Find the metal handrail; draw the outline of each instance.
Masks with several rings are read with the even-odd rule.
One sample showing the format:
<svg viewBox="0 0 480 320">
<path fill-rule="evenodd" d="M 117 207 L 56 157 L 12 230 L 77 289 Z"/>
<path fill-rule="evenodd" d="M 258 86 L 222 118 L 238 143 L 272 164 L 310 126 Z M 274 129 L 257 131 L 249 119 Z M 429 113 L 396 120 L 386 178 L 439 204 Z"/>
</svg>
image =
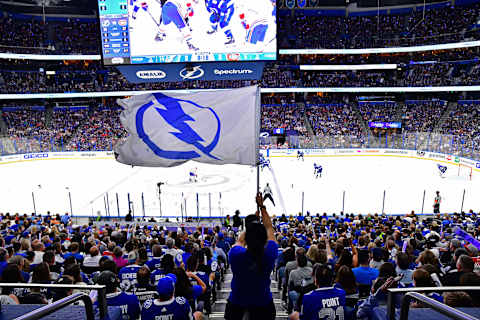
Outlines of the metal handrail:
<svg viewBox="0 0 480 320">
<path fill-rule="evenodd" d="M 102 285 L 73 285 L 51 284 L 37 284 L 29 283 L 31 284 L 19 283 L 0 283 L 0 288 L 50 288 L 67 289 L 90 290 L 96 290 L 98 293 L 97 299 L 98 297 L 99 314 L 101 320 L 106 317 L 108 312 L 107 308 L 106 291 L 106 287 Z M 1 312 L 1 304 L 0 306 L 0 314 Z"/>
<path fill-rule="evenodd" d="M 34 310 L 28 313 L 18 317 L 13 320 L 36 320 L 49 315 L 61 309 L 78 301 L 82 300 L 84 303 L 86 314 L 87 320 L 94 320 L 93 304 L 89 296 L 84 293 L 80 292 L 64 298 L 53 303 Z"/>
<path fill-rule="evenodd" d="M 446 316 L 456 320 L 478 320 L 477 318 L 455 309 L 417 292 L 410 292 L 405 295 L 402 301 L 400 316 L 400 320 L 407 320 L 408 318 L 411 301 L 414 300 L 420 301 L 420 302 L 434 310 Z"/>
<path fill-rule="evenodd" d="M 400 288 L 392 288 L 388 289 L 387 306 L 388 320 L 395 320 L 395 303 L 394 299 L 396 295 L 401 293 L 422 292 L 436 292 L 459 291 L 479 291 L 480 287 L 467 286 L 465 287 L 422 287 Z"/>
</svg>

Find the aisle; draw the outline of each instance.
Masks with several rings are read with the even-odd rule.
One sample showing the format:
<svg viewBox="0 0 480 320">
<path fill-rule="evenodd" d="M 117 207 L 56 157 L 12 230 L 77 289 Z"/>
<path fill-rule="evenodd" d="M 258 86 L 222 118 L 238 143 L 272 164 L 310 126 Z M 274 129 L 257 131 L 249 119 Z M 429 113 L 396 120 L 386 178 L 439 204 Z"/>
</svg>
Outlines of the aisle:
<svg viewBox="0 0 480 320">
<path fill-rule="evenodd" d="M 230 269 L 228 269 L 225 275 L 225 279 L 222 285 L 221 290 L 217 291 L 217 300 L 214 304 L 212 309 L 212 313 L 209 317 L 209 319 L 224 319 L 224 313 L 228 297 L 231 291 L 231 286 L 232 274 Z M 272 279 L 271 282 L 271 290 L 276 308 L 277 312 L 276 319 L 279 320 L 288 320 L 288 315 L 285 309 L 282 305 L 280 294 L 278 290 L 278 284 L 276 280 Z"/>
</svg>

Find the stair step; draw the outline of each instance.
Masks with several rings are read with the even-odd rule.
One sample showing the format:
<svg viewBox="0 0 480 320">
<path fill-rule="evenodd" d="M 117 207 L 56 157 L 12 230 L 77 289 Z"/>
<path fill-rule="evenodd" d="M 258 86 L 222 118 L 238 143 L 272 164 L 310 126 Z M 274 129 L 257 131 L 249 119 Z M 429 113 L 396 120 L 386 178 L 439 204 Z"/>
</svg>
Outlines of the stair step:
<svg viewBox="0 0 480 320">
<path fill-rule="evenodd" d="M 225 299 L 219 299 L 221 300 L 217 300 L 212 307 L 212 312 L 220 313 L 225 311 L 226 303 L 227 305 L 227 300 Z M 280 299 L 273 299 L 274 304 L 276 305 L 276 309 L 279 311 L 285 310 L 284 309 L 282 305 L 282 300 Z"/>
<path fill-rule="evenodd" d="M 289 315 L 284 311 L 277 311 L 276 316 L 276 320 L 287 320 L 289 317 Z M 213 312 L 207 317 L 210 319 L 224 319 L 224 312 Z"/>
<path fill-rule="evenodd" d="M 221 300 L 226 299 L 228 298 L 231 292 L 231 289 L 229 288 L 227 289 L 225 289 L 217 290 L 217 299 Z M 280 299 L 281 295 L 281 291 L 280 293 L 276 288 L 272 288 L 274 289 L 271 289 L 273 299 Z"/>
</svg>

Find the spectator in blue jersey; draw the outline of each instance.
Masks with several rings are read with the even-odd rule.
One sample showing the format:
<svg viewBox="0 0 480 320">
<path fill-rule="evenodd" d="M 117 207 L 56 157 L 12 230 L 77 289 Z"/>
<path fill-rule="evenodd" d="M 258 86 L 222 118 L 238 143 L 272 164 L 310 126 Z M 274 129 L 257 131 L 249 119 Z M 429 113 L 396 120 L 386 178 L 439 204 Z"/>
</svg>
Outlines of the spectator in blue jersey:
<svg viewBox="0 0 480 320">
<path fill-rule="evenodd" d="M 193 249 L 194 247 L 192 242 L 189 242 L 185 244 L 184 249 L 185 252 L 182 255 L 182 261 L 184 265 L 184 267 L 187 261 L 190 257 L 192 255 Z"/>
<path fill-rule="evenodd" d="M 69 248 L 69 252 L 65 254 L 64 255 L 63 257 L 65 260 L 72 256 L 74 257 L 78 264 L 79 263 L 83 263 L 84 258 L 82 254 L 80 252 L 80 247 L 79 243 L 75 242 L 72 242 Z"/>
<path fill-rule="evenodd" d="M 0 248 L 0 277 L 2 274 L 4 269 L 6 268 L 8 264 L 7 260 L 8 256 L 8 252 L 3 248 Z"/>
<path fill-rule="evenodd" d="M 216 247 L 217 247 L 223 250 L 226 255 L 228 255 L 230 249 L 230 245 L 226 242 L 224 238 L 224 234 L 221 232 L 219 232 L 217 236 L 217 240 Z"/>
<path fill-rule="evenodd" d="M 169 255 L 170 254 L 166 254 L 162 256 L 162 260 L 161 267 L 156 269 L 151 272 L 151 281 L 154 286 L 158 283 L 159 279 L 163 278 L 166 274 L 173 273 L 175 266 L 174 260 L 173 256 Z"/>
<path fill-rule="evenodd" d="M 350 315 L 345 313 L 346 301 L 346 292 L 342 289 L 332 287 L 333 277 L 332 271 L 325 265 L 321 265 L 315 269 L 314 281 L 317 288 L 309 293 L 305 294 L 303 298 L 300 312 L 295 312 L 291 314 L 290 319 L 295 320 L 301 319 L 304 320 L 319 320 L 327 318 L 332 319 L 338 318 L 341 319 L 351 319 Z"/>
<path fill-rule="evenodd" d="M 16 264 L 20 270 L 22 276 L 25 282 L 29 282 L 30 278 L 30 274 L 29 273 L 24 271 L 25 269 L 25 261 L 26 259 L 24 257 L 17 255 L 12 257 L 8 260 L 9 265 L 10 264 Z M 1 277 L 1 273 L 0 275 Z"/>
<path fill-rule="evenodd" d="M 170 319 L 173 320 L 193 320 L 192 310 L 187 300 L 182 297 L 174 297 L 176 277 L 170 274 L 160 279 L 157 286 L 158 299 L 147 300 L 144 304 L 142 309 L 141 316 L 142 320 Z"/>
<path fill-rule="evenodd" d="M 189 271 L 186 272 L 183 268 L 176 268 L 173 272 L 177 279 L 175 285 L 175 297 L 184 297 L 189 303 L 192 309 L 196 310 L 196 304 L 197 300 L 201 295 L 205 293 L 206 289 L 205 283 L 201 280 L 199 276 Z M 195 282 L 197 284 L 191 284 Z"/>
<path fill-rule="evenodd" d="M 137 319 L 140 315 L 140 304 L 138 299 L 135 295 L 126 293 L 119 290 L 120 283 L 118 278 L 113 272 L 109 271 L 104 271 L 97 277 L 97 284 L 106 286 L 107 300 L 107 306 L 119 306 L 122 311 L 122 318 L 125 320 L 132 320 Z"/>
<path fill-rule="evenodd" d="M 356 282 L 360 285 L 371 286 L 373 281 L 378 278 L 379 270 L 374 268 L 369 268 L 370 256 L 368 250 L 359 250 L 358 260 L 359 262 L 359 267 L 351 269 L 355 276 Z"/>
<path fill-rule="evenodd" d="M 129 257 L 134 255 L 134 259 L 135 263 L 128 265 L 124 267 L 119 270 L 119 280 L 120 278 L 121 286 L 122 290 L 127 291 L 132 291 L 134 288 L 136 284 L 137 280 L 137 274 L 138 270 L 142 267 L 139 263 L 137 252 L 134 251 L 130 252 Z"/>
<path fill-rule="evenodd" d="M 69 223 L 71 219 L 68 213 L 66 213 L 62 216 L 61 220 L 62 224 L 66 225 L 65 226 L 69 224 L 67 223 Z"/>
<path fill-rule="evenodd" d="M 153 257 L 148 261 L 144 264 L 152 271 L 161 268 L 162 256 L 163 253 L 162 250 L 161 246 L 157 244 L 154 244 L 152 248 L 152 253 Z"/>
<path fill-rule="evenodd" d="M 246 231 L 242 233 L 237 241 L 230 251 L 229 255 L 229 259 L 233 275 L 231 285 L 231 293 L 229 297 L 225 311 L 225 319 L 230 320 L 242 319 L 247 313 L 251 320 L 273 320 L 276 316 L 276 312 L 270 288 L 270 275 L 274 267 L 278 252 L 278 245 L 276 242 L 272 222 L 264 205 L 262 196 L 259 192 L 256 197 L 256 203 L 261 212 L 262 224 L 258 219 L 246 219 L 250 223 L 246 223 Z M 261 214 L 257 212 L 257 216 Z"/>
</svg>

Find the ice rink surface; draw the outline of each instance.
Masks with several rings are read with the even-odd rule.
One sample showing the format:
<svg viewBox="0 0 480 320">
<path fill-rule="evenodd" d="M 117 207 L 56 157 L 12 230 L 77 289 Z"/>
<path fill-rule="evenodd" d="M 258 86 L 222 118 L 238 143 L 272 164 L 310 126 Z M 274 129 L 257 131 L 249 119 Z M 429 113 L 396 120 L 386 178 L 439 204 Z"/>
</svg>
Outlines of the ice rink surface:
<svg viewBox="0 0 480 320">
<path fill-rule="evenodd" d="M 162 215 L 167 216 L 180 216 L 183 210 L 189 216 L 197 216 L 197 196 L 200 216 L 217 216 L 231 214 L 238 208 L 243 216 L 253 212 L 255 205 L 253 200 L 256 186 L 256 168 L 236 165 L 213 166 L 191 162 L 175 168 L 144 168 L 125 166 L 110 158 L 86 159 L 56 159 L 21 162 L 0 165 L 0 171 L 3 182 L 0 187 L 0 212 L 33 213 L 33 197 L 37 212 L 43 214 L 48 210 L 54 213 L 70 212 L 69 192 L 71 196 L 74 215 L 96 215 L 99 210 L 104 215 L 118 216 L 116 195 L 118 194 L 120 215 L 124 216 L 128 211 L 128 193 L 135 216 L 142 216 L 144 211 L 149 216 L 160 215 L 157 182 L 166 183 L 161 187 Z M 267 201 L 268 211 L 272 214 L 296 214 L 302 210 L 302 192 L 304 200 L 304 213 L 338 213 L 344 208 L 345 213 L 381 213 L 385 190 L 384 211 L 388 214 L 404 213 L 413 210 L 421 213 L 423 196 L 425 190 L 424 212 L 431 212 L 436 189 L 440 192 L 443 199 L 441 207 L 442 212 L 453 212 L 461 210 L 462 198 L 465 189 L 464 210 L 480 209 L 480 175 L 474 170 L 472 180 L 468 179 L 469 170 L 463 169 L 459 177 L 457 165 L 449 165 L 445 178 L 440 178 L 436 161 L 408 158 L 371 156 L 367 157 L 306 157 L 304 162 L 293 157 L 270 158 L 272 168 L 263 170 L 260 177 L 262 190 L 267 182 L 271 185 L 276 206 Z M 321 164 L 323 168 L 323 177 L 316 180 L 313 174 L 313 163 Z M 198 183 L 189 182 L 189 172 L 195 167 L 198 171 Z"/>
</svg>

